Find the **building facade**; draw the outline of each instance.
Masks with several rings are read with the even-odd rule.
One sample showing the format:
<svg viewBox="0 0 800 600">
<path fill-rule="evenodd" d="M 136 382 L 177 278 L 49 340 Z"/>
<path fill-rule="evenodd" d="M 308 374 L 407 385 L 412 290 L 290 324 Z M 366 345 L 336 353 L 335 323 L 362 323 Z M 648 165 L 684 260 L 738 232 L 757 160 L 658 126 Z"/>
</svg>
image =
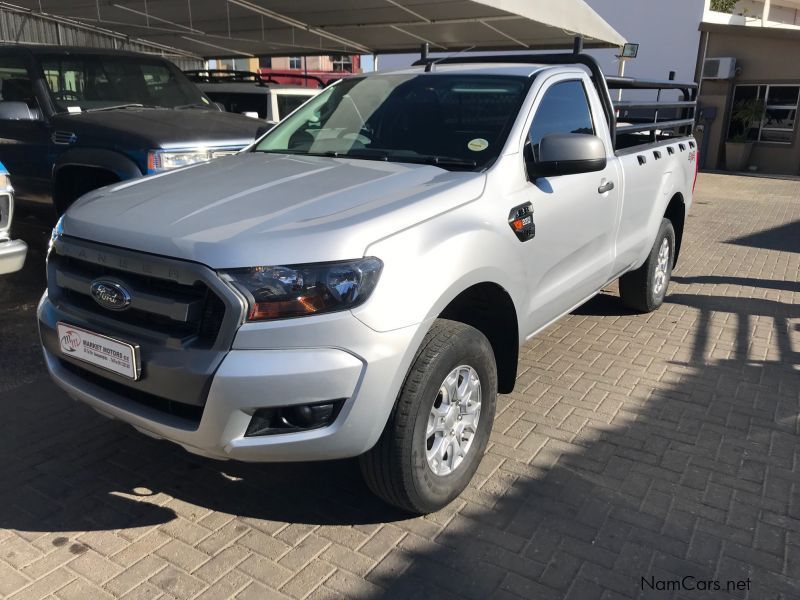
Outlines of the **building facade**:
<svg viewBox="0 0 800 600">
<path fill-rule="evenodd" d="M 797 127 L 796 116 L 800 92 L 800 0 L 768 0 L 761 2 L 746 0 L 737 3 L 731 14 L 711 10 L 709 1 L 700 27 L 701 35 L 696 71 L 701 84 L 699 93 L 700 115 L 698 132 L 701 154 L 701 167 L 708 169 L 738 169 L 773 174 L 800 175 L 800 132 Z M 748 144 L 749 158 L 736 167 L 732 158 L 740 146 L 730 145 L 731 141 Z M 717 72 L 719 63 L 729 63 L 733 68 L 722 73 Z M 742 108 L 751 110 L 748 122 Z"/>
</svg>

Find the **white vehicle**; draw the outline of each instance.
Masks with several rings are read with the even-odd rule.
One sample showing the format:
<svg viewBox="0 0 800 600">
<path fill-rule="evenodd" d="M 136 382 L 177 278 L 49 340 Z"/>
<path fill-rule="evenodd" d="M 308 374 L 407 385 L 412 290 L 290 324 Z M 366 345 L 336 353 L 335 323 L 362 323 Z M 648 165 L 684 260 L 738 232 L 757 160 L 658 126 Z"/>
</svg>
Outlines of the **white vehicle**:
<svg viewBox="0 0 800 600">
<path fill-rule="evenodd" d="M 320 89 L 293 85 L 284 85 L 266 79 L 257 73 L 225 70 L 202 70 L 184 72 L 206 96 L 229 112 L 238 113 L 262 119 L 273 124 L 280 121 L 308 100 L 321 92 L 322 82 L 318 81 Z M 295 78 L 303 78 L 303 74 L 296 74 Z"/>
<path fill-rule="evenodd" d="M 11 273 L 21 270 L 24 264 L 27 252 L 27 245 L 21 240 L 10 240 L 14 208 L 14 192 L 10 182 L 9 174 L 4 165 L 0 162 L 0 275 Z"/>
<path fill-rule="evenodd" d="M 248 461 L 307 461 L 359 456 L 368 486 L 388 502 L 418 514 L 438 510 L 456 497 L 470 481 L 486 449 L 498 394 L 514 390 L 519 346 L 619 277 L 622 302 L 640 311 L 655 311 L 664 300 L 693 194 L 698 152 L 691 131 L 696 85 L 609 78 L 611 87 L 679 90 L 682 100 L 613 104 L 598 64 L 588 56 L 564 54 L 473 58 L 461 56 L 396 72 L 351 77 L 327 88 L 241 154 L 92 192 L 78 201 L 57 224 L 48 261 L 48 287 L 37 312 L 50 375 L 69 395 L 152 436 L 177 442 L 189 451 L 214 458 Z M 626 113 L 627 127 L 616 128 L 616 112 Z"/>
</svg>

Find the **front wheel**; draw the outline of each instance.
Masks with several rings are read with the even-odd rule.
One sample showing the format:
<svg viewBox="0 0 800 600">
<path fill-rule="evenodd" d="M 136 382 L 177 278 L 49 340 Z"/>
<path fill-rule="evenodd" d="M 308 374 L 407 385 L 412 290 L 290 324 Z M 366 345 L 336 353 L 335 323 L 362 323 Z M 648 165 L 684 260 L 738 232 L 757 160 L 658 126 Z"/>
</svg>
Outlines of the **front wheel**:
<svg viewBox="0 0 800 600">
<path fill-rule="evenodd" d="M 663 303 L 670 280 L 674 262 L 675 234 L 671 220 L 663 219 L 650 254 L 644 264 L 638 269 L 625 274 L 621 277 L 619 283 L 620 295 L 623 303 L 630 308 L 643 313 L 651 312 L 659 308 Z"/>
<path fill-rule="evenodd" d="M 433 512 L 446 506 L 466 488 L 478 467 L 488 444 L 495 412 L 497 389 L 497 373 L 493 350 L 487 338 L 475 328 L 457 322 L 437 319 L 426 336 L 410 370 L 388 423 L 376 446 L 360 458 L 361 469 L 367 484 L 373 492 L 387 502 L 408 511 L 421 514 Z"/>
</svg>

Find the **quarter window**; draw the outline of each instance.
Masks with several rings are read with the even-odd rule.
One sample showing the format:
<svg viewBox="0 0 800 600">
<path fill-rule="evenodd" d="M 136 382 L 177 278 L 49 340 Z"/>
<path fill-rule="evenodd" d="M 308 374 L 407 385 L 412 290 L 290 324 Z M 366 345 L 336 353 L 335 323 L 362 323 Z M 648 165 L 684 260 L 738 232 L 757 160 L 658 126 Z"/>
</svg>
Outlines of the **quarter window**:
<svg viewBox="0 0 800 600">
<path fill-rule="evenodd" d="M 793 141 L 797 108 L 800 97 L 800 86 L 794 85 L 739 85 L 735 88 L 733 101 L 731 106 L 730 123 L 728 135 L 729 139 L 742 139 L 756 141 L 789 144 Z M 748 117 L 760 117 L 747 122 Z"/>
<path fill-rule="evenodd" d="M 595 132 L 587 95 L 582 82 L 575 80 L 555 83 L 547 89 L 539 105 L 529 133 L 529 139 L 535 153 L 538 149 L 538 145 L 543 137 L 551 134 L 562 133 L 572 133 L 593 135 Z"/>
<path fill-rule="evenodd" d="M 38 104 L 31 79 L 26 68 L 20 61 L 13 57 L 6 56 L 0 58 L 0 101 L 8 101 L 25 102 L 31 110 L 38 111 Z"/>
</svg>

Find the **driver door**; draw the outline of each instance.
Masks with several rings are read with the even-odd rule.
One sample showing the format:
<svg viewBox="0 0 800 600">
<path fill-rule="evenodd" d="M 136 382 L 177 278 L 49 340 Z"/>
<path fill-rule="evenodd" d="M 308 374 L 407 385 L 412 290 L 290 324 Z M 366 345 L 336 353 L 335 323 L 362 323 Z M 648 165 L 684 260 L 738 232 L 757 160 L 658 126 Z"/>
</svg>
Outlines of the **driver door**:
<svg viewBox="0 0 800 600">
<path fill-rule="evenodd" d="M 606 141 L 607 165 L 603 171 L 544 177 L 529 181 L 523 195 L 531 202 L 536 230 L 535 238 L 525 245 L 527 274 L 531 291 L 528 306 L 532 332 L 540 329 L 601 289 L 612 276 L 617 216 L 619 208 L 621 182 L 617 169 L 617 163 L 610 145 L 603 113 L 595 94 L 591 96 L 586 92 L 589 82 L 573 75 L 551 77 L 539 93 L 540 98 L 528 134 L 529 151 L 536 152 L 542 138 L 550 134 L 569 133 L 596 135 Z M 616 184 L 608 191 L 608 183 Z"/>
</svg>

